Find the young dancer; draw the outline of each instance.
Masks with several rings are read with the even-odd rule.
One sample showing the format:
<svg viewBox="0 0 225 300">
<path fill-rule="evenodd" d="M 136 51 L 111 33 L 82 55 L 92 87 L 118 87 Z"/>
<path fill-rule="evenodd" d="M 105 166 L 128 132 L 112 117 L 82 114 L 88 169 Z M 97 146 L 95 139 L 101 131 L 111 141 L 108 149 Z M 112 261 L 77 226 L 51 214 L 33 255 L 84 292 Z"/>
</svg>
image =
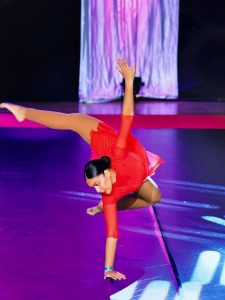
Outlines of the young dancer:
<svg viewBox="0 0 225 300">
<path fill-rule="evenodd" d="M 68 114 L 32 109 L 7 103 L 2 103 L 0 107 L 5 108 L 12 112 L 18 121 L 31 120 L 53 129 L 72 130 L 78 133 L 90 146 L 92 151 L 91 160 L 85 165 L 84 174 L 87 185 L 94 188 L 97 192 L 102 194 L 102 198 L 96 207 L 87 208 L 87 213 L 92 216 L 103 212 L 106 226 L 106 241 L 104 278 L 111 278 L 115 280 L 126 279 L 125 275 L 113 269 L 118 236 L 117 210 L 132 209 L 140 208 L 153 205 L 160 201 L 161 195 L 159 188 L 149 176 L 153 175 L 155 171 L 162 162 L 161 158 L 155 154 L 146 151 L 137 139 L 130 134 L 134 116 L 133 83 L 135 75 L 135 64 L 131 68 L 125 60 L 118 59 L 117 63 L 117 70 L 121 73 L 125 80 L 125 92 L 122 110 L 120 131 L 116 133 L 113 128 L 104 123 L 99 120 L 84 114 L 76 113 Z"/>
</svg>

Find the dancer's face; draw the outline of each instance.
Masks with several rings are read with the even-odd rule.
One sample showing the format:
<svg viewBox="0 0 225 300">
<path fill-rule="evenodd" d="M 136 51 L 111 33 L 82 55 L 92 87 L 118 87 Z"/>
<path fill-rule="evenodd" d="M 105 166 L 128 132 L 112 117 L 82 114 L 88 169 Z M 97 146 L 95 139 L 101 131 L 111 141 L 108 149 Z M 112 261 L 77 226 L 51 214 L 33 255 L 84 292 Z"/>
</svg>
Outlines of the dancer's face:
<svg viewBox="0 0 225 300">
<path fill-rule="evenodd" d="M 88 186 L 93 187 L 94 187 L 97 192 L 100 193 L 110 194 L 112 190 L 112 182 L 109 170 L 105 170 L 104 173 L 105 174 L 101 174 L 98 176 L 90 179 L 86 178 L 86 182 Z"/>
</svg>

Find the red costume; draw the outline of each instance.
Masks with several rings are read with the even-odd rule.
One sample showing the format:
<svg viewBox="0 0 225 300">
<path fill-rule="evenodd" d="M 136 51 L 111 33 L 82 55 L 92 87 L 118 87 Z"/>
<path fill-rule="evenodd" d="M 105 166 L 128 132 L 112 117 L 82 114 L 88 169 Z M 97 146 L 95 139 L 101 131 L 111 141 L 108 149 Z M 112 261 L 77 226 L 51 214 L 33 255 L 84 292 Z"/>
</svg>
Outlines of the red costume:
<svg viewBox="0 0 225 300">
<path fill-rule="evenodd" d="M 116 181 L 112 187 L 112 191 L 109 195 L 105 194 L 102 194 L 103 207 L 106 226 L 106 233 L 107 237 L 111 237 L 118 238 L 117 209 L 116 202 L 121 198 L 129 193 L 137 191 L 141 186 L 143 182 L 148 176 L 153 175 L 155 171 L 163 161 L 159 156 L 145 150 L 138 140 L 130 134 L 133 121 L 133 116 L 122 115 L 121 122 L 121 127 L 118 133 L 111 127 L 104 123 L 100 122 L 96 131 L 91 131 L 91 145 L 92 152 L 91 159 L 101 158 L 103 156 L 107 156 L 111 158 L 111 168 L 115 170 L 116 174 Z"/>
</svg>

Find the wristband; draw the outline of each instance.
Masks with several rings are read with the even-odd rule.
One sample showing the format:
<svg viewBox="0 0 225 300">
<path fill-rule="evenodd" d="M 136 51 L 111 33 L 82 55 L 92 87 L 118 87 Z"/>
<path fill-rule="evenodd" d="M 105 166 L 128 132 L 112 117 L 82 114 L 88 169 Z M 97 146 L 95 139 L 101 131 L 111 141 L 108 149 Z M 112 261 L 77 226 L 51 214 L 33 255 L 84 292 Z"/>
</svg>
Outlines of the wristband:
<svg viewBox="0 0 225 300">
<path fill-rule="evenodd" d="M 108 266 L 104 268 L 105 271 L 112 270 L 114 270 L 114 266 Z"/>
</svg>

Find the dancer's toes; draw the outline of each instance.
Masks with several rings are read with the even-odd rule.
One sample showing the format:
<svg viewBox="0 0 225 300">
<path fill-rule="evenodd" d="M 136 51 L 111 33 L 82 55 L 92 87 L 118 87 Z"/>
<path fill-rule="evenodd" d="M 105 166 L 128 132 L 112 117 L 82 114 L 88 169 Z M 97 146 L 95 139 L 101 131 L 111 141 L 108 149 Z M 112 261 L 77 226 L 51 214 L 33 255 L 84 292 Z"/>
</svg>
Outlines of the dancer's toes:
<svg viewBox="0 0 225 300">
<path fill-rule="evenodd" d="M 8 103 L 0 103 L 0 108 L 7 108 L 8 105 L 12 105 Z"/>
<path fill-rule="evenodd" d="M 24 121 L 26 113 L 26 108 L 16 105 L 8 103 L 1 103 L 0 106 L 0 108 L 4 108 L 9 110 L 16 118 L 19 122 L 20 122 Z"/>
<path fill-rule="evenodd" d="M 5 108 L 5 103 L 0 103 L 0 108 Z"/>
</svg>

